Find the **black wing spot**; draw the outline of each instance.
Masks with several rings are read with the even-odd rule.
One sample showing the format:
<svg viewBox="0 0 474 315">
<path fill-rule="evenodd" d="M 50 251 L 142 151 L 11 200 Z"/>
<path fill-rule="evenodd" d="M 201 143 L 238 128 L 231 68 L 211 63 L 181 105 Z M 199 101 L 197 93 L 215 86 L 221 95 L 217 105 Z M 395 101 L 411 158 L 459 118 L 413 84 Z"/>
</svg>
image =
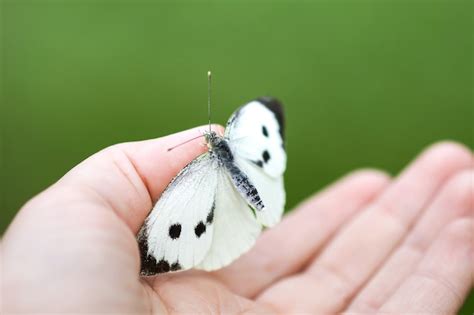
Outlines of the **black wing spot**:
<svg viewBox="0 0 474 315">
<path fill-rule="evenodd" d="M 262 132 L 265 137 L 269 137 L 268 131 L 266 127 L 267 126 L 262 126 Z"/>
<path fill-rule="evenodd" d="M 196 226 L 194 230 L 197 237 L 199 238 L 202 234 L 206 232 L 206 226 L 201 220 Z"/>
<path fill-rule="evenodd" d="M 170 238 L 174 240 L 175 239 L 179 238 L 181 233 L 181 228 L 182 230 L 181 224 L 177 223 L 172 225 L 169 228 L 169 234 Z"/>
<path fill-rule="evenodd" d="M 206 223 L 208 224 L 212 224 L 214 217 L 215 201 L 214 202 L 210 212 L 208 214 L 206 219 Z"/>
<path fill-rule="evenodd" d="M 263 151 L 262 156 L 262 157 L 265 163 L 267 163 L 270 159 L 270 155 L 268 151 L 267 150 Z"/>
<path fill-rule="evenodd" d="M 170 271 L 177 271 L 182 269 L 182 267 L 177 260 L 176 262 L 171 265 L 170 267 Z"/>
<path fill-rule="evenodd" d="M 257 160 L 259 161 L 254 162 L 257 166 L 262 167 L 263 167 L 263 162 L 261 160 Z"/>
</svg>

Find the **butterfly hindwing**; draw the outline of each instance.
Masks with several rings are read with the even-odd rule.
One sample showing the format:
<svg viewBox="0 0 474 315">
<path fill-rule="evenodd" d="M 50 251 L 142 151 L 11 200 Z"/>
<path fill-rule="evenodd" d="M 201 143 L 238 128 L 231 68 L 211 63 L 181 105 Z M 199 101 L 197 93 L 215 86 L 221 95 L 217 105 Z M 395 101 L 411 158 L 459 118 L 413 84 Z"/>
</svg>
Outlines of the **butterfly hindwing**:
<svg viewBox="0 0 474 315">
<path fill-rule="evenodd" d="M 234 156 L 234 162 L 239 169 L 248 176 L 249 180 L 256 188 L 260 197 L 263 201 L 264 209 L 256 212 L 257 219 L 265 226 L 272 226 L 279 221 L 283 212 L 285 203 L 285 193 L 283 179 L 283 174 L 286 168 L 286 153 L 284 147 L 284 119 L 282 106 L 276 99 L 265 97 L 251 102 L 237 110 L 230 118 L 226 129 L 225 136 L 229 142 L 229 146 Z"/>
<path fill-rule="evenodd" d="M 240 195 L 226 172 L 221 171 L 218 177 L 218 184 L 216 196 L 213 237 L 212 244 L 207 255 L 197 268 L 207 270 L 214 270 L 227 265 L 249 249 L 255 242 L 261 231 L 261 225 L 256 220 L 254 215 L 244 199 Z"/>
<path fill-rule="evenodd" d="M 190 269 L 201 262 L 211 246 L 213 230 L 213 217 L 215 213 L 215 200 L 219 168 L 215 164 L 215 160 L 211 159 L 210 154 L 206 153 L 194 160 L 183 169 L 167 187 L 147 218 L 138 236 L 141 254 L 142 266 L 142 274 L 147 275 L 164 272 Z"/>
</svg>

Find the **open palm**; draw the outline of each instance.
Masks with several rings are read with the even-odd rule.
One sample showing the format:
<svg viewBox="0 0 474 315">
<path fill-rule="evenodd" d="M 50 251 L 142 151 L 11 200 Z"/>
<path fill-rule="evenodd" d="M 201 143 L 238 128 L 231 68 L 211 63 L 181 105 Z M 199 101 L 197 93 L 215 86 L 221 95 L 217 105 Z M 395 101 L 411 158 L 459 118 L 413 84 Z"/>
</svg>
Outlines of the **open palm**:
<svg viewBox="0 0 474 315">
<path fill-rule="evenodd" d="M 394 180 L 378 170 L 365 170 L 353 172 L 302 204 L 275 227 L 264 232 L 253 249 L 228 267 L 213 273 L 189 271 L 146 278 L 139 278 L 139 254 L 135 236 L 152 205 L 172 178 L 181 168 L 205 149 L 198 140 L 167 153 L 167 148 L 195 136 L 198 131 L 194 129 L 160 139 L 116 145 L 94 155 L 73 169 L 56 183 L 26 204 L 12 223 L 2 241 L 2 279 L 3 309 L 6 313 L 25 312 L 199 313 L 363 313 L 374 312 L 397 313 L 453 313 L 459 308 L 472 286 L 473 258 L 474 250 L 472 244 L 474 191 L 469 183 L 473 177 L 472 152 L 454 143 L 437 144 L 424 152 Z"/>
</svg>

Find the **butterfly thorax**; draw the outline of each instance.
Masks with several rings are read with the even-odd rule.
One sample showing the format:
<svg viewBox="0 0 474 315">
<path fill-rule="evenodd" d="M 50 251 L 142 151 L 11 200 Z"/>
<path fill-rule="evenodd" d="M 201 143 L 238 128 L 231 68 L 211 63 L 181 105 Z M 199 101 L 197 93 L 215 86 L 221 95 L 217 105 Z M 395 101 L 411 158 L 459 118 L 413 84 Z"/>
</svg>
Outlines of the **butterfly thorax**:
<svg viewBox="0 0 474 315">
<path fill-rule="evenodd" d="M 216 158 L 221 165 L 228 167 L 233 164 L 234 158 L 232 152 L 230 148 L 227 140 L 219 135 L 213 131 L 211 131 L 205 134 L 205 138 L 209 149 L 209 151 L 212 157 Z"/>
</svg>

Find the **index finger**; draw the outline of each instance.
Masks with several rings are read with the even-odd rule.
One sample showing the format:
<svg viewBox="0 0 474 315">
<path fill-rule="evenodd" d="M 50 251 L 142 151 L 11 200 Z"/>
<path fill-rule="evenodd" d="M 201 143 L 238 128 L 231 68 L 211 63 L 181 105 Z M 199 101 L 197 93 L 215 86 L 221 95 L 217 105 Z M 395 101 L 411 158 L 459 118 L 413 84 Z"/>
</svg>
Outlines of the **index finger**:
<svg viewBox="0 0 474 315">
<path fill-rule="evenodd" d="M 115 212 L 126 224 L 135 235 L 155 202 L 171 180 L 183 167 L 199 155 L 206 151 L 202 137 L 198 138 L 171 151 L 167 149 L 201 135 L 207 127 L 202 126 L 167 136 L 155 139 L 117 144 L 107 148 L 91 156 L 71 170 L 54 185 L 33 199 L 30 203 L 45 205 L 41 207 L 24 207 L 33 208 L 62 209 L 62 205 L 69 205 L 77 202 L 98 204 L 103 208 L 108 208 Z M 221 126 L 213 126 L 214 130 L 222 130 Z"/>
</svg>

